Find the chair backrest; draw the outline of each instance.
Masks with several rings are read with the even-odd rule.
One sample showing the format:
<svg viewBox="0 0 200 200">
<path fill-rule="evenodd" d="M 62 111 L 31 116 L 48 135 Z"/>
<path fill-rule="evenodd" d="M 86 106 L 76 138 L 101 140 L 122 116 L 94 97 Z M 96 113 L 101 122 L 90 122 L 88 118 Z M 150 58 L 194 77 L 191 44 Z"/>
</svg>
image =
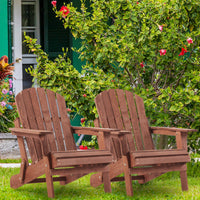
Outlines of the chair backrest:
<svg viewBox="0 0 200 200">
<path fill-rule="evenodd" d="M 51 90 L 40 88 L 29 88 L 31 89 L 26 89 L 19 93 L 16 97 L 16 103 L 20 117 L 20 120 L 23 127 L 29 129 L 48 130 L 53 131 L 54 134 L 50 134 L 48 137 L 48 145 L 49 151 L 56 151 L 75 150 L 76 147 L 71 128 L 70 121 L 69 117 L 67 116 L 67 112 L 64 98 L 60 95 L 51 91 Z M 37 139 L 31 139 L 26 136 L 26 140 L 32 162 L 36 162 L 42 158 L 42 153 L 40 143 Z"/>
<path fill-rule="evenodd" d="M 154 149 L 153 141 L 149 129 L 148 120 L 145 113 L 145 109 L 143 99 L 137 95 L 133 95 L 133 92 L 126 91 L 119 89 L 109 89 L 111 90 L 101 92 L 95 99 L 95 102 L 99 116 L 100 123 L 102 127 L 107 128 L 116 128 L 122 130 L 127 130 L 132 132 L 132 137 L 131 134 L 128 138 L 129 148 L 132 151 L 143 150 L 147 150 Z"/>
</svg>

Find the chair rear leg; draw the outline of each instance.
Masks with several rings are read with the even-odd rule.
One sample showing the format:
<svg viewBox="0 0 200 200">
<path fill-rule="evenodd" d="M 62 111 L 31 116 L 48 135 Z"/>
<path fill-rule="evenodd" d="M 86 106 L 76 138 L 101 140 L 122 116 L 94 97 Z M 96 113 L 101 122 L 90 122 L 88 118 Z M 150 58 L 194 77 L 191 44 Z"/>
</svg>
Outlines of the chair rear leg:
<svg viewBox="0 0 200 200">
<path fill-rule="evenodd" d="M 187 191 L 188 189 L 187 173 L 187 171 L 180 171 L 181 185 L 183 191 Z"/>
</svg>

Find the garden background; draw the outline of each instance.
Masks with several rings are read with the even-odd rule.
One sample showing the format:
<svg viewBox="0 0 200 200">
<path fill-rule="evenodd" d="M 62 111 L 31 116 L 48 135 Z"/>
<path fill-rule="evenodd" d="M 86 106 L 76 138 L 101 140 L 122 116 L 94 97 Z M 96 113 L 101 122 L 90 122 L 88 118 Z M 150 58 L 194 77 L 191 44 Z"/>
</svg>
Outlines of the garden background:
<svg viewBox="0 0 200 200">
<path fill-rule="evenodd" d="M 199 132 L 188 134 L 188 147 L 190 152 L 196 155 L 200 153 L 200 53 L 200 6 L 198 0 L 145 0 L 141 1 L 129 0 L 109 0 L 111 1 L 99 0 L 87 1 L 81 0 L 81 7 L 74 7 L 72 3 L 66 4 L 61 7 L 57 7 L 56 1 L 51 5 L 56 17 L 63 22 L 64 27 L 69 30 L 75 39 L 81 41 L 81 45 L 79 49 L 72 48 L 71 50 L 77 52 L 84 64 L 81 72 L 75 69 L 68 56 L 68 49 L 63 48 L 63 55 L 59 55 L 55 60 L 50 60 L 48 54 L 43 51 L 41 46 L 37 43 L 36 39 L 25 36 L 25 41 L 29 47 L 30 51 L 37 55 L 37 60 L 38 64 L 36 68 L 29 68 L 29 72 L 33 77 L 33 82 L 42 87 L 47 88 L 59 93 L 64 96 L 67 103 L 68 111 L 72 119 L 77 114 L 81 116 L 83 126 L 92 126 L 94 119 L 98 117 L 94 102 L 95 96 L 104 90 L 112 88 L 117 88 L 129 90 L 143 97 L 149 122 L 153 126 L 165 126 L 198 129 Z M 0 118 L 1 128 L 0 132 L 8 131 L 9 126 L 13 126 L 12 122 L 17 115 L 14 104 L 10 99 L 9 92 L 11 88 L 8 79 L 1 85 L 0 106 Z M 174 139 L 170 137 L 159 137 L 153 139 L 158 142 L 158 148 L 174 147 L 175 143 Z M 96 142 L 90 143 L 84 143 L 89 146 L 94 146 Z M 11 105 L 14 109 L 9 109 L 7 105 Z M 196 166 L 193 161 L 190 166 Z M 194 172 L 194 168 L 189 168 L 189 170 Z M 7 104 L 2 103 L 6 98 Z M 6 68 L 2 67 L 0 73 Z M 91 140 L 95 141 L 95 137 Z"/>
</svg>

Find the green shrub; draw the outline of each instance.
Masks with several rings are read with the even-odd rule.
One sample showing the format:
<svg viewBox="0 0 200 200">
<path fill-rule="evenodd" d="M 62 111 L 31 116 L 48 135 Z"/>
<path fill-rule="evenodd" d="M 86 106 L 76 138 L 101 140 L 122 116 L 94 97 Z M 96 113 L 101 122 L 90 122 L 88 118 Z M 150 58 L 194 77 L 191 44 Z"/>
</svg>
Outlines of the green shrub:
<svg viewBox="0 0 200 200">
<path fill-rule="evenodd" d="M 81 59 L 86 61 L 86 65 L 93 71 L 97 66 L 106 73 L 115 76 L 115 80 L 120 83 L 121 88 L 127 89 L 133 91 L 143 97 L 146 108 L 147 115 L 150 120 L 151 125 L 160 126 L 195 128 L 199 130 L 200 124 L 200 75 L 200 58 L 200 42 L 199 38 L 200 32 L 200 5 L 198 0 L 145 0 L 141 1 L 131 0 L 112 0 L 108 1 L 102 0 L 94 0 L 87 1 L 81 0 L 81 8 L 76 7 L 71 3 L 64 5 L 70 10 L 65 16 L 57 7 L 53 7 L 57 17 L 62 20 L 65 28 L 69 28 L 74 38 L 80 38 L 82 42 L 80 47 L 77 51 L 80 55 Z M 189 134 L 189 138 L 190 150 L 199 152 L 199 142 L 200 132 Z"/>
<path fill-rule="evenodd" d="M 38 55 L 38 68 L 29 70 L 42 87 L 50 88 L 63 94 L 68 103 L 69 107 L 89 120 L 93 120 L 97 116 L 94 104 L 94 97 L 103 90 L 111 88 L 120 88 L 132 91 L 143 97 L 146 108 L 146 112 L 151 125 L 158 126 L 182 127 L 187 128 L 194 128 L 198 129 L 198 133 L 189 134 L 189 140 L 190 151 L 199 152 L 200 122 L 200 80 L 199 82 L 200 64 L 200 42 L 199 38 L 200 32 L 200 7 L 199 0 L 145 0 L 141 1 L 131 0 L 112 0 L 108 1 L 102 0 L 93 0 L 87 1 L 81 0 L 81 8 L 76 8 L 72 3 L 64 5 L 70 10 L 66 14 L 61 11 L 54 4 L 53 8 L 58 18 L 62 20 L 65 28 L 69 28 L 72 34 L 75 39 L 81 39 L 81 48 L 71 50 L 79 52 L 80 58 L 86 62 L 80 75 L 72 66 L 70 62 L 65 56 L 60 56 L 54 61 L 49 61 L 48 56 L 41 51 L 40 47 L 35 44 L 35 40 L 26 38 L 26 42 L 29 43 L 29 47 Z"/>
</svg>

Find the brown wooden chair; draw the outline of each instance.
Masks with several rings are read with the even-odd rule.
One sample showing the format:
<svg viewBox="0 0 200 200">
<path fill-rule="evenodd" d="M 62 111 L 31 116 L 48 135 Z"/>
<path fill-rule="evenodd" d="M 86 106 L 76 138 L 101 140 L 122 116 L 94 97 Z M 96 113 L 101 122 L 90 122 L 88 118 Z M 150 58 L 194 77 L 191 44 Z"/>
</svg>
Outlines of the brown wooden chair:
<svg viewBox="0 0 200 200">
<path fill-rule="evenodd" d="M 112 90 L 105 91 L 99 94 L 95 99 L 97 109 L 100 123 L 102 128 L 116 128 L 122 130 L 128 130 L 127 134 L 116 136 L 116 139 L 113 138 L 113 152 L 115 156 L 115 161 L 110 166 L 110 177 L 111 181 L 125 181 L 127 195 L 131 196 L 133 195 L 132 180 L 138 180 L 139 183 L 145 183 L 158 176 L 170 171 L 180 171 L 182 190 L 188 190 L 187 175 L 186 171 L 188 166 L 185 164 L 191 160 L 187 152 L 187 133 L 191 131 L 196 131 L 196 130 L 176 128 L 161 127 L 149 127 L 147 118 L 145 114 L 145 109 L 143 99 L 137 95 L 133 95 L 133 93 L 119 89 L 110 89 Z M 175 136 L 177 149 L 165 150 L 155 150 L 152 138 L 152 133 L 155 134 L 168 135 Z M 91 176 L 91 180 L 92 186 L 96 187 L 102 183 L 101 174 L 99 173 Z M 116 177 L 122 173 L 124 173 L 124 177 Z M 103 139 L 107 140 L 108 136 Z M 131 176 L 132 173 L 135 176 Z"/>
<path fill-rule="evenodd" d="M 59 181 L 63 185 L 71 182 L 91 172 L 97 172 L 99 171 L 103 173 L 104 192 L 111 192 L 111 189 L 109 175 L 109 169 L 108 165 L 113 161 L 112 155 L 109 151 L 103 150 L 92 150 L 84 151 L 77 150 L 72 133 L 92 135 L 100 135 L 106 132 L 109 133 L 113 129 L 109 129 L 78 127 L 73 127 L 70 125 L 70 121 L 67 115 L 65 101 L 63 97 L 49 90 L 45 90 L 41 88 L 33 88 L 24 90 L 16 96 L 16 102 L 20 118 L 21 126 L 24 128 L 20 128 L 20 124 L 16 122 L 16 128 L 10 128 L 12 134 L 16 135 L 18 142 L 22 159 L 20 173 L 11 177 L 10 183 L 12 188 L 17 188 L 28 183 L 35 183 L 46 182 L 47 186 L 48 196 L 53 198 L 54 194 L 53 181 Z M 27 144 L 32 163 L 28 162 L 25 142 Z M 45 174 L 47 178 L 37 178 Z"/>
</svg>

